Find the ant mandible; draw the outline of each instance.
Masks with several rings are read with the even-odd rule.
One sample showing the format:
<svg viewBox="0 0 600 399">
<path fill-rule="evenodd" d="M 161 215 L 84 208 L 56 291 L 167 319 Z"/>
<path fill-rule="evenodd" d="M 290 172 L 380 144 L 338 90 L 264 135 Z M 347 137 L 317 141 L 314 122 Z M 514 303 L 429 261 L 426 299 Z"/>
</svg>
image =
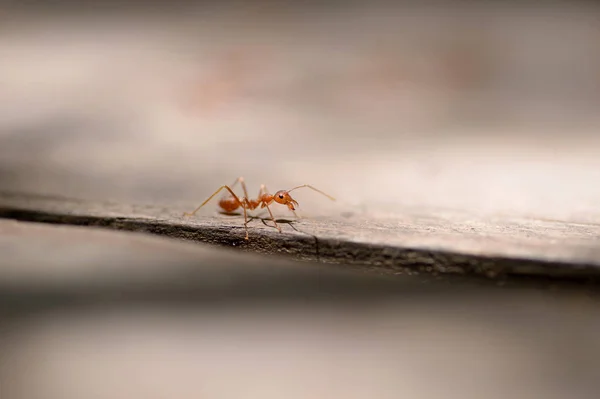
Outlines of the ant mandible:
<svg viewBox="0 0 600 399">
<path fill-rule="evenodd" d="M 268 193 L 266 186 L 261 184 L 258 196 L 255 200 L 249 198 L 244 179 L 240 177 L 230 186 L 225 185 L 216 190 L 212 195 L 193 211 L 184 213 L 184 216 L 192 216 L 222 190 L 224 189 L 228 191 L 230 195 L 227 195 L 220 199 L 219 206 L 225 213 L 231 213 L 241 207 L 244 213 L 245 227 L 246 234 L 245 239 L 249 240 L 248 229 L 248 219 L 247 210 L 254 210 L 259 207 L 262 209 L 266 207 L 276 228 L 282 233 L 281 228 L 277 223 L 269 206 L 274 202 L 284 205 L 297 216 L 295 212 L 296 206 L 299 206 L 297 201 L 291 197 L 290 192 L 300 188 L 309 188 L 327 197 L 335 202 L 335 198 L 323 192 L 308 184 L 298 186 L 288 190 L 282 190 L 278 191 L 273 195 Z M 240 198 L 234 193 L 232 189 L 238 182 L 242 185 L 244 196 Z"/>
</svg>

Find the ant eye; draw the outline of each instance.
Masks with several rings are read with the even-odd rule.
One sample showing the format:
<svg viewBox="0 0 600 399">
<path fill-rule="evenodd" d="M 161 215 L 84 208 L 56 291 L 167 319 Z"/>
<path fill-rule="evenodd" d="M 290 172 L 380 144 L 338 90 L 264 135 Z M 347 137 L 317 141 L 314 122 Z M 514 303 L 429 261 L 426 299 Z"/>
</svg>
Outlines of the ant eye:
<svg viewBox="0 0 600 399">
<path fill-rule="evenodd" d="M 285 197 L 281 194 L 280 193 L 279 198 L 283 199 Z"/>
</svg>

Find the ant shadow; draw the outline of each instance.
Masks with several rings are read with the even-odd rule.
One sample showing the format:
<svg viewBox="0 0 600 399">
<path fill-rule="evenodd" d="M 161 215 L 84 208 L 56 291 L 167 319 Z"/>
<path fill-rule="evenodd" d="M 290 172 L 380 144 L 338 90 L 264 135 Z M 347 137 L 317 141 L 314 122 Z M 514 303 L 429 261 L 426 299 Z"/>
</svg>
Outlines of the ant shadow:
<svg viewBox="0 0 600 399">
<path fill-rule="evenodd" d="M 291 219 L 279 218 L 274 221 L 279 224 L 284 224 L 290 226 L 293 230 L 297 232 L 313 238 L 315 243 L 315 255 L 318 261 L 320 259 L 320 255 L 319 240 L 317 236 L 311 233 L 298 229 L 295 225 L 298 221 L 297 219 Z M 266 222 L 273 222 L 272 217 L 264 215 L 248 215 L 248 222 L 259 219 L 266 227 L 270 227 L 274 229 L 278 229 L 275 225 L 271 225 Z M 231 216 L 243 216 L 242 212 L 218 212 L 221 214 Z"/>
<path fill-rule="evenodd" d="M 314 234 L 308 233 L 297 228 L 294 224 L 298 222 L 298 219 L 276 218 L 275 223 L 289 225 L 292 229 L 299 233 L 305 234 L 314 238 L 317 243 L 318 241 L 317 237 Z M 273 219 L 271 217 L 264 214 L 260 215 L 247 215 L 248 223 L 254 220 L 260 220 L 265 226 L 277 229 L 275 225 L 271 225 L 266 222 L 273 222 Z M 219 211 L 219 214 L 227 216 L 243 216 L 243 212 L 233 212 Z"/>
<path fill-rule="evenodd" d="M 254 220 L 261 220 L 264 225 L 268 227 L 277 228 L 273 225 L 266 224 L 268 222 L 272 222 L 273 220 L 271 217 L 265 214 L 260 214 L 258 215 L 247 215 L 248 223 Z M 295 223 L 299 220 L 294 219 L 276 218 L 275 221 L 277 223 L 286 224 L 291 226 L 295 229 L 292 224 Z M 218 213 L 225 216 L 243 216 L 243 212 L 233 212 L 219 211 Z"/>
</svg>

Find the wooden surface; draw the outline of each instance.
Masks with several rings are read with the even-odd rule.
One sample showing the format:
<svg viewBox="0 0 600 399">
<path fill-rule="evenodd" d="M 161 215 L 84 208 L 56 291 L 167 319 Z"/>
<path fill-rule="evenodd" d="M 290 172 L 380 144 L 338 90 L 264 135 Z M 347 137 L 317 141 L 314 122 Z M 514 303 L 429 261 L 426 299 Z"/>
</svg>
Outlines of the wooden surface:
<svg viewBox="0 0 600 399">
<path fill-rule="evenodd" d="M 400 280 L 392 284 L 383 280 L 284 259 L 267 257 L 203 245 L 188 243 L 137 233 L 111 231 L 75 226 L 20 222 L 13 220 L 0 220 L 0 290 L 4 300 L 3 310 L 9 310 L 31 295 L 30 301 L 22 304 L 41 308 L 52 307 L 56 303 L 69 306 L 88 299 L 96 303 L 109 303 L 126 299 L 157 300 L 186 297 L 214 304 L 215 300 L 234 301 L 244 299 L 273 300 L 273 295 L 281 300 L 300 295 L 318 298 L 324 295 L 332 300 L 338 293 L 344 296 L 381 295 L 386 296 L 404 285 Z"/>
<path fill-rule="evenodd" d="M 0 395 L 1 399 L 74 398 L 397 398 L 597 398 L 600 364 L 597 284 L 600 274 L 600 129 L 598 88 L 600 61 L 596 5 L 492 8 L 482 3 L 449 8 L 376 5 L 312 8 L 298 2 L 244 2 L 245 6 L 161 10 L 78 13 L 62 8 L 54 12 L 3 6 L 0 10 L 0 341 Z M 244 175 L 254 196 L 262 182 L 272 191 L 309 183 L 337 197 L 335 204 L 311 191 L 297 191 L 302 220 L 282 224 L 283 234 L 255 219 L 250 222 L 250 240 L 245 242 L 241 216 L 218 215 L 213 203 L 193 218 L 182 218 L 218 187 Z M 276 208 L 278 218 L 290 219 L 289 212 Z"/>
<path fill-rule="evenodd" d="M 301 259 L 349 265 L 359 265 L 365 268 L 389 273 L 476 274 L 492 277 L 513 274 L 581 278 L 597 277 L 600 270 L 600 227 L 593 225 L 511 218 L 493 219 L 447 212 L 425 214 L 407 210 L 402 214 L 364 217 L 353 215 L 282 222 L 283 234 L 257 219 L 250 222 L 250 240 L 244 241 L 243 216 L 213 216 L 183 217 L 183 211 L 189 209 L 170 206 L 136 205 L 11 194 L 0 194 L 0 216 L 25 220 L 82 225 L 93 225 L 125 230 L 148 232 L 178 238 L 217 244 L 263 253 L 291 255 Z"/>
<path fill-rule="evenodd" d="M 290 252 L 307 259 L 361 264 L 390 270 L 475 271 L 494 275 L 505 272 L 567 276 L 595 274 L 599 263 L 600 213 L 600 150 L 598 99 L 592 90 L 597 68 L 581 70 L 577 77 L 563 71 L 577 69 L 583 56 L 592 64 L 599 61 L 596 32 L 580 22 L 594 14 L 591 9 L 573 8 L 568 18 L 557 9 L 542 6 L 534 15 L 561 15 L 560 26 L 532 25 L 518 7 L 502 14 L 484 6 L 476 15 L 459 7 L 446 14 L 427 8 L 349 7 L 298 13 L 282 5 L 268 9 L 219 10 L 207 22 L 198 11 L 108 18 L 105 24 L 85 23 L 87 15 L 73 20 L 67 15 L 14 14 L 3 26 L 0 106 L 0 193 L 5 215 L 19 208 L 49 212 L 64 221 L 70 215 L 98 217 L 99 223 L 239 246 L 263 252 Z M 309 183 L 337 197 L 335 204 L 311 191 L 297 191 L 302 221 L 285 226 L 281 235 L 254 219 L 249 243 L 241 242 L 241 218 L 216 217 L 214 202 L 189 221 L 181 218 L 223 184 L 231 184 L 239 175 L 246 177 L 252 197 L 263 182 L 272 191 Z M 550 39 L 562 44 L 560 54 L 543 50 Z M 384 37 L 395 38 L 389 45 L 380 46 Z M 277 208 L 278 217 L 289 218 L 289 213 Z M 262 23 L 241 23 L 258 18 Z M 355 32 L 371 32 L 358 38 Z"/>
</svg>

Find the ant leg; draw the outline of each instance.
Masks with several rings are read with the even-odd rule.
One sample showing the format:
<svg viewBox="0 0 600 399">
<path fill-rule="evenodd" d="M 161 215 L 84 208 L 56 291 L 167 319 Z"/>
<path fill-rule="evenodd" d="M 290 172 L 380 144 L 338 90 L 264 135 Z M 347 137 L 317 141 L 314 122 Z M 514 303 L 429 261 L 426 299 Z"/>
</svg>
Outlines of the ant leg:
<svg viewBox="0 0 600 399">
<path fill-rule="evenodd" d="M 233 191 L 229 186 L 222 186 L 215 191 L 212 195 L 193 211 L 191 213 L 185 212 L 183 216 L 192 216 L 201 208 L 220 192 L 222 189 L 226 189 L 233 197 L 237 201 L 238 205 L 242 207 L 244 212 L 244 216 L 245 222 L 244 224 L 246 233 L 245 239 L 247 240 L 249 239 L 248 228 L 247 223 L 248 225 L 248 220 L 247 213 L 246 204 L 239 199 L 239 198 Z M 243 177 L 235 181 L 240 181 L 243 185 Z M 245 184 L 244 187 L 245 189 Z"/>
<path fill-rule="evenodd" d="M 275 227 L 279 230 L 280 234 L 282 231 L 278 224 L 277 223 L 271 210 L 268 204 L 265 203 L 265 205 L 270 215 L 272 220 L 273 220 Z"/>
<path fill-rule="evenodd" d="M 247 224 L 248 224 L 247 210 L 245 205 L 244 204 L 243 208 L 245 223 L 244 222 L 245 230 L 245 240 L 249 240 L 248 228 Z"/>
<path fill-rule="evenodd" d="M 265 184 L 261 184 L 258 197 L 259 197 L 259 200 L 265 194 L 266 194 L 270 193 Z M 270 210 L 269 206 L 265 203 L 265 205 L 267 209 L 268 210 L 272 220 L 273 220 L 276 229 L 277 228 L 281 233 L 281 229 L 276 222 L 271 210 Z"/>
<path fill-rule="evenodd" d="M 230 187 L 225 185 L 226 186 L 222 186 L 218 189 L 207 199 L 199 206 L 193 211 L 190 213 L 186 212 L 185 211 L 184 216 L 192 216 L 201 208 L 220 192 L 222 189 L 226 189 L 233 197 L 242 208 L 243 206 L 245 211 L 244 203 L 239 199 L 239 198 L 233 191 Z"/>
<path fill-rule="evenodd" d="M 259 192 L 258 197 L 261 198 L 263 194 L 268 194 L 269 192 L 266 186 L 267 185 L 261 184 Z"/>
<path fill-rule="evenodd" d="M 249 198 L 246 186 L 244 177 L 238 177 L 235 181 L 231 186 L 232 187 L 233 187 L 239 182 L 241 185 L 244 193 L 244 197 L 247 198 Z"/>
</svg>

